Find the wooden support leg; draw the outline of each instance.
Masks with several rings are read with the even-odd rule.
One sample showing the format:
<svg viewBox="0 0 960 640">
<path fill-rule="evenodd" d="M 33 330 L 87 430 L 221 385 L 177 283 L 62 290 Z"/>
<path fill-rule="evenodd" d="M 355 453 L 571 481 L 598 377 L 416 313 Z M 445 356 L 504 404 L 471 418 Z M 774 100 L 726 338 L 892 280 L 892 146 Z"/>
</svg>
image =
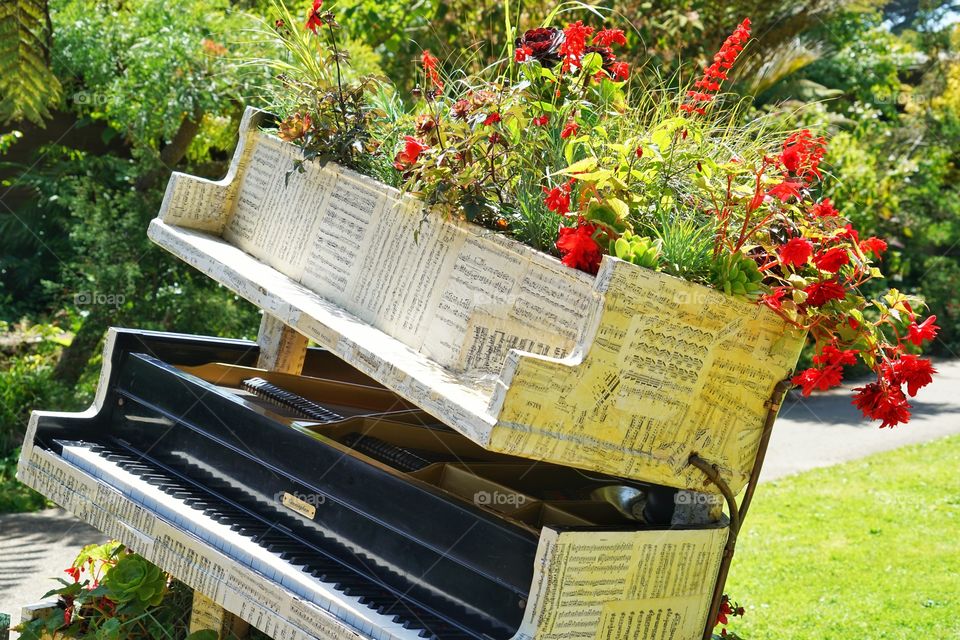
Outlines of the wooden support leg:
<svg viewBox="0 0 960 640">
<path fill-rule="evenodd" d="M 231 640 L 245 638 L 249 629 L 249 624 L 225 610 L 216 603 L 198 591 L 194 591 L 193 604 L 190 623 L 190 633 L 205 630 L 212 630 L 216 632 L 221 640 Z"/>
<path fill-rule="evenodd" d="M 260 355 L 258 361 L 258 368 L 285 373 L 298 374 L 302 372 L 307 346 L 307 338 L 289 327 L 275 317 L 265 313 L 261 322 L 257 341 L 260 347 Z"/>
</svg>

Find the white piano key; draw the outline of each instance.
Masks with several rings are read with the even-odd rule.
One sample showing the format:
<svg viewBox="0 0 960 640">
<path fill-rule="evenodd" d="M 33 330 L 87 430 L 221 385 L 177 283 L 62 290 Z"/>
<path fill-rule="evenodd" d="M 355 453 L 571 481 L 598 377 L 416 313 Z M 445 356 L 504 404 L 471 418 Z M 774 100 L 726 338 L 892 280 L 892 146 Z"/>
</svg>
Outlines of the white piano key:
<svg viewBox="0 0 960 640">
<path fill-rule="evenodd" d="M 133 500 L 149 508 L 161 517 L 178 525 L 242 564 L 251 568 L 324 609 L 350 626 L 379 640 L 422 640 L 417 630 L 406 629 L 392 620 L 392 616 L 384 616 L 358 602 L 358 598 L 348 596 L 281 559 L 256 543 L 169 495 L 84 446 L 63 446 L 62 458 L 121 491 Z"/>
</svg>

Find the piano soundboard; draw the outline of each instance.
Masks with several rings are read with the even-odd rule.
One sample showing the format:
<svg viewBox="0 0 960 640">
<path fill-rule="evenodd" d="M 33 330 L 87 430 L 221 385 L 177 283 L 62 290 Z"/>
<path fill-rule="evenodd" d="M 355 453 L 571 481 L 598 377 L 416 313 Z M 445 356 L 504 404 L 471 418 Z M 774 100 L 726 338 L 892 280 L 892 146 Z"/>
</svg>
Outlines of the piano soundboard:
<svg viewBox="0 0 960 640">
<path fill-rule="evenodd" d="M 310 349 L 301 376 L 256 369 L 258 346 L 251 342 L 115 329 L 109 333 L 95 405 L 80 414 L 34 412 L 22 455 L 18 478 L 274 638 L 432 640 L 536 638 L 694 639 L 702 636 L 729 528 L 711 496 L 489 452 L 323 350 Z"/>
</svg>

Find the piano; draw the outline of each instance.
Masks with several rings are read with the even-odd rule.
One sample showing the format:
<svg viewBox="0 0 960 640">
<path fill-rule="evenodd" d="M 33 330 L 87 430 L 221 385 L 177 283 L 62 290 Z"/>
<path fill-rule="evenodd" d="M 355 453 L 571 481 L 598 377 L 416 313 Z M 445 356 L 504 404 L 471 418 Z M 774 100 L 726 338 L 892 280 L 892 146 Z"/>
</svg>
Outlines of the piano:
<svg viewBox="0 0 960 640">
<path fill-rule="evenodd" d="M 121 541 L 274 638 L 436 639 L 585 638 L 701 638 L 729 525 L 713 495 L 668 488 L 487 451 L 324 350 L 309 348 L 301 376 L 257 369 L 258 347 L 254 342 L 120 329 L 109 331 L 95 404 L 83 413 L 33 413 L 18 472 L 21 480 Z"/>
</svg>

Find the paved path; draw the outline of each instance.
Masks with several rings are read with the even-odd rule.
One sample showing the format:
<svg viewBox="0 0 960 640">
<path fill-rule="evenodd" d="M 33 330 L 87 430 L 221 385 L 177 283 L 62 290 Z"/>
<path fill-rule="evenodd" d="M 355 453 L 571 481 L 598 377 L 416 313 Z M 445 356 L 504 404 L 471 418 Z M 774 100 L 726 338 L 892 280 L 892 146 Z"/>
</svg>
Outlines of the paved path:
<svg viewBox="0 0 960 640">
<path fill-rule="evenodd" d="M 42 595 L 58 585 L 52 578 L 65 576 L 63 570 L 69 566 L 82 547 L 90 543 L 106 541 L 106 537 L 61 509 L 51 509 L 29 514 L 0 514 L 0 613 L 11 614 L 13 624 L 19 623 L 21 606 L 39 601 Z"/>
<path fill-rule="evenodd" d="M 776 422 L 760 480 L 770 480 L 806 470 L 835 464 L 906 445 L 932 440 L 954 434 L 960 434 L 960 360 L 936 362 L 938 373 L 932 384 L 921 390 L 916 398 L 909 399 L 914 411 L 910 423 L 893 428 L 879 429 L 877 423 L 862 419 L 860 413 L 851 403 L 850 387 L 803 398 L 798 392 L 792 390 Z"/>
<path fill-rule="evenodd" d="M 849 391 L 841 390 L 805 398 L 793 392 L 783 408 L 774 430 L 762 478 L 770 480 L 809 469 L 838 463 L 909 444 L 931 440 L 960 432 L 960 360 L 937 363 L 940 374 L 932 385 L 922 391 L 919 399 L 913 399 L 914 418 L 907 426 L 881 430 L 874 424 L 862 420 L 857 410 L 851 405 Z M 19 608 L 24 604 L 37 601 L 54 583 L 49 578 L 61 575 L 83 545 L 105 539 L 97 531 L 81 523 L 62 511 L 56 509 L 33 514 L 17 515 L 0 515 L 0 612 L 14 613 L 14 621 L 19 620 Z"/>
</svg>

